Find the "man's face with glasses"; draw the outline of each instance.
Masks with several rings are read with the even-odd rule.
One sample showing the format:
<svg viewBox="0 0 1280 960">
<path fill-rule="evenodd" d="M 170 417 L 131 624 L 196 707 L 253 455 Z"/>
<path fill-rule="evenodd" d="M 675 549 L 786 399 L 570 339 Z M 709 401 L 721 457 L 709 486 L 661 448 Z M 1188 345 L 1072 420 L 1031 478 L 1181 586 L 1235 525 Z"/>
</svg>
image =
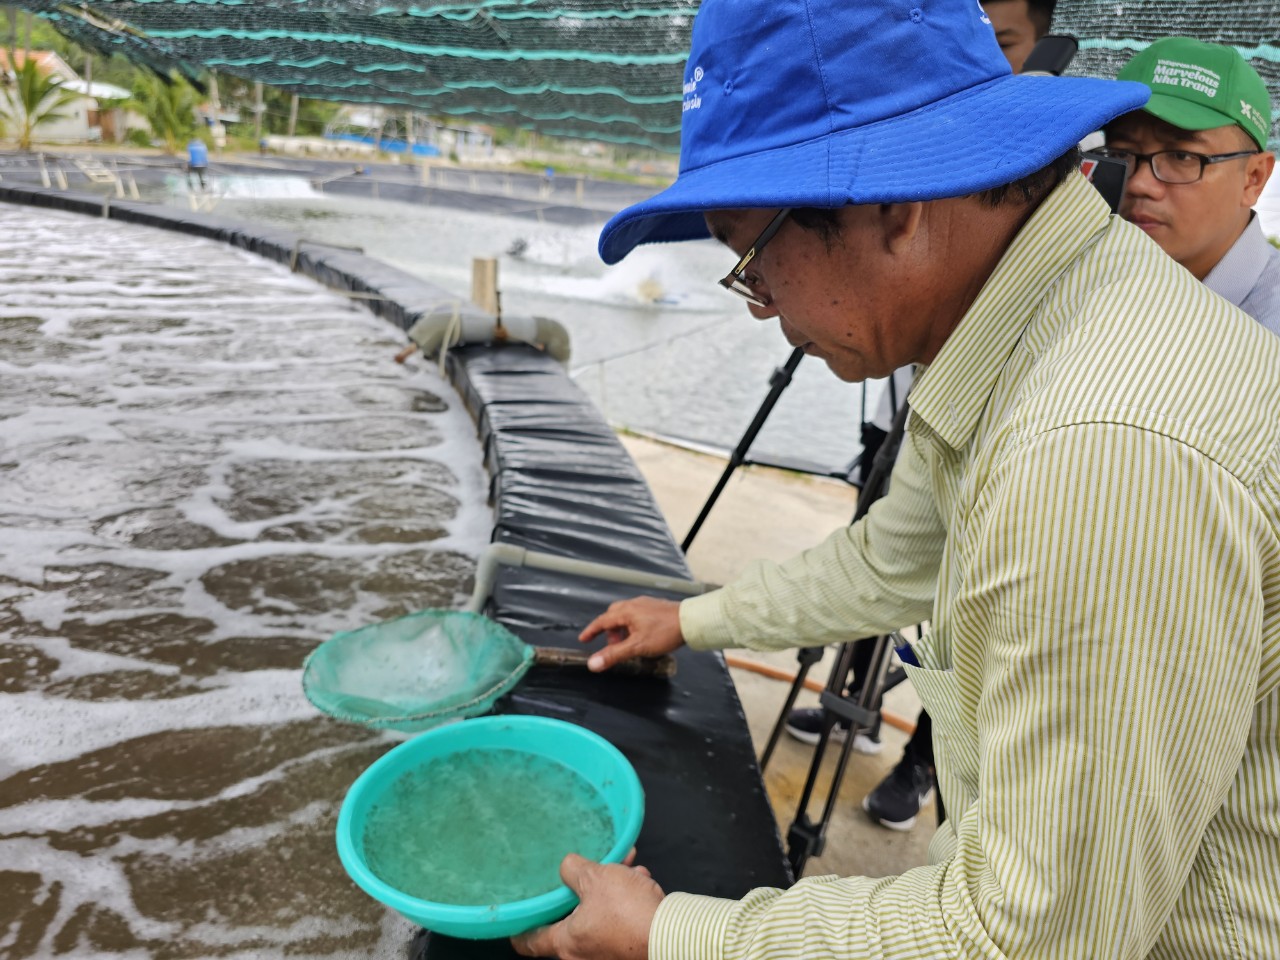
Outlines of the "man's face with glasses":
<svg viewBox="0 0 1280 960">
<path fill-rule="evenodd" d="M 936 262 L 924 262 L 927 243 L 913 244 L 917 221 L 910 216 L 913 205 L 876 205 L 842 207 L 825 221 L 814 211 L 759 209 L 709 211 L 705 217 L 710 234 L 733 251 L 737 261 L 718 283 L 744 299 L 751 315 L 762 321 L 776 320 L 788 343 L 825 362 L 837 377 L 848 382 L 886 376 L 905 363 L 924 360 L 935 323 L 932 311 L 916 307 L 916 296 L 929 286 L 920 280 L 937 272 Z"/>
<path fill-rule="evenodd" d="M 1240 236 L 1274 164 L 1273 156 L 1259 151 L 1257 144 L 1236 124 L 1196 132 L 1180 129 L 1141 110 L 1114 120 L 1106 129 L 1107 152 L 1129 158 L 1131 171 L 1119 214 L 1148 233 L 1170 255 L 1202 281 Z"/>
<path fill-rule="evenodd" d="M 719 281 L 720 285 L 739 296 L 754 306 L 765 307 L 770 306 L 770 296 L 765 290 L 761 277 L 752 267 L 769 242 L 780 229 L 790 214 L 790 208 L 783 208 L 771 218 L 768 224 L 752 243 L 728 274 Z"/>
</svg>

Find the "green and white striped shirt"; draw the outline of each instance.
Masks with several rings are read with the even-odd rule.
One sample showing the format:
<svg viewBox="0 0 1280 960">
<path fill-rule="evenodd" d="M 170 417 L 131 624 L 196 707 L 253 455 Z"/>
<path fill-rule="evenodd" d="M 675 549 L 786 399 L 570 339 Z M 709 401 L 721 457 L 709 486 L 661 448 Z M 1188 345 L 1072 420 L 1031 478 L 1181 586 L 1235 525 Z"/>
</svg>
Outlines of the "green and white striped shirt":
<svg viewBox="0 0 1280 960">
<path fill-rule="evenodd" d="M 759 888 L 737 902 L 674 893 L 662 903 L 651 930 L 650 958 L 1076 958 L 1196 960 L 1280 957 L 1280 339 L 1198 282 L 1137 229 L 1114 217 L 1083 179 L 1073 175 L 1031 217 L 912 394 L 912 420 L 890 491 L 865 519 L 784 565 L 757 564 L 731 586 L 681 604 L 681 626 L 691 647 L 773 649 L 838 642 L 930 619 L 910 676 L 934 721 L 938 774 L 949 817 L 930 848 L 931 864 L 890 879 L 810 877 L 786 891 Z"/>
</svg>

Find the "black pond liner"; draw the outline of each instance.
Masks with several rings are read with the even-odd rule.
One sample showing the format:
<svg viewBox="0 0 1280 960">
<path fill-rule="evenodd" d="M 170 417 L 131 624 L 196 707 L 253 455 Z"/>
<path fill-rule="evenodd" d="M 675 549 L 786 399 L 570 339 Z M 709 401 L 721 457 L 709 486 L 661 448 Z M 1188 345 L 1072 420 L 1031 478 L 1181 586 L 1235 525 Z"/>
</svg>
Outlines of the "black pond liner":
<svg viewBox="0 0 1280 960">
<path fill-rule="evenodd" d="M 534 672 L 494 712 L 548 716 L 580 724 L 612 741 L 636 767 L 646 793 L 646 819 L 637 844 L 638 858 L 666 890 L 738 898 L 757 886 L 789 886 L 792 881 L 738 697 L 721 654 L 678 650 L 678 675 L 669 683 L 547 670 Z M 476 423 L 489 474 L 496 521 L 491 539 L 543 552 L 689 579 L 688 567 L 638 469 L 592 403 L 554 359 L 524 344 L 463 346 L 448 353 L 447 373 Z M 407 330 L 421 314 L 455 295 L 361 254 L 298 243 L 298 235 L 254 227 L 209 215 L 44 188 L 0 184 L 0 201 L 107 217 L 218 240 L 284 264 L 333 288 L 370 295 L 369 309 Z M 634 588 L 555 573 L 500 566 L 489 613 L 529 643 L 546 646 L 575 646 L 578 630 L 612 601 L 635 594 Z M 412 958 L 502 958 L 515 956 L 507 941 L 464 941 L 422 932 L 410 946 Z"/>
</svg>

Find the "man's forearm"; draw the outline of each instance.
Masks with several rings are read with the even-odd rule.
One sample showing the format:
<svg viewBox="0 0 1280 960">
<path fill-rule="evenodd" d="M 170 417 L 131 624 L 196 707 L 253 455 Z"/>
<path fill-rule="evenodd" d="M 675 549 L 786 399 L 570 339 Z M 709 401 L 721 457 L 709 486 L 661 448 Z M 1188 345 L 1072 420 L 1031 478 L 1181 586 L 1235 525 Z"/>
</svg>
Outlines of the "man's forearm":
<svg viewBox="0 0 1280 960">
<path fill-rule="evenodd" d="M 923 460 L 908 433 L 888 493 L 859 523 L 833 532 L 823 543 L 781 564 L 758 562 L 721 590 L 682 602 L 680 612 L 681 629 L 687 644 L 698 649 L 718 649 L 735 646 L 759 649 L 784 649 L 833 643 L 881 633 L 930 618 L 938 567 L 946 536 L 931 492 Z"/>
</svg>

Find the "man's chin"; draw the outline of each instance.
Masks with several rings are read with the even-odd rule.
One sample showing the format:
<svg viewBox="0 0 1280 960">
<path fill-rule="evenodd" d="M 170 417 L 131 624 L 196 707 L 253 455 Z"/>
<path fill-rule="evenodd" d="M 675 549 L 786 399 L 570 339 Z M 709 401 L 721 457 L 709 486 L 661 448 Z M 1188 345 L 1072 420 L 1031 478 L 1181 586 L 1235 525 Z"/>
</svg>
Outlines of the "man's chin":
<svg viewBox="0 0 1280 960">
<path fill-rule="evenodd" d="M 859 383 L 869 379 L 877 378 L 876 374 L 868 372 L 865 366 L 848 358 L 823 356 L 823 358 L 830 371 L 841 381 L 849 383 Z"/>
</svg>

